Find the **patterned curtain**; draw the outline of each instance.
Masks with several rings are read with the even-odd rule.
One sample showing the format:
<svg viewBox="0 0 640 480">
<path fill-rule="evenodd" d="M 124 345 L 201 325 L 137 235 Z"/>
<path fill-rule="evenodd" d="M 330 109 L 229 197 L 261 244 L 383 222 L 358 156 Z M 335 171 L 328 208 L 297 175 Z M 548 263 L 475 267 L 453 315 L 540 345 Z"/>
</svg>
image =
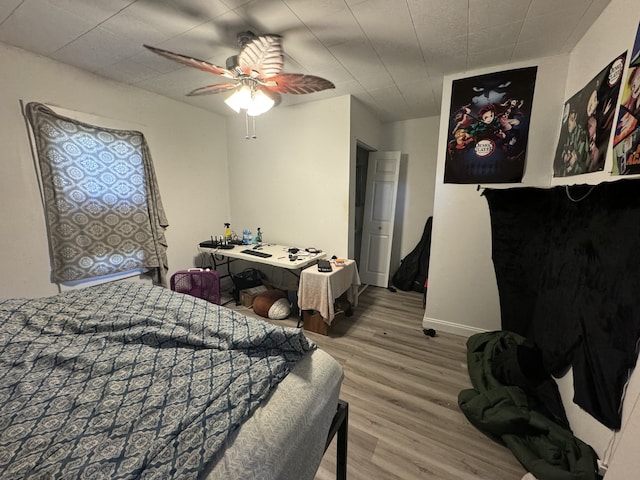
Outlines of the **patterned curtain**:
<svg viewBox="0 0 640 480">
<path fill-rule="evenodd" d="M 25 112 L 34 134 L 41 177 L 51 256 L 53 281 L 61 283 L 124 272 L 140 268 L 152 269 L 155 283 L 166 286 L 167 261 L 164 231 L 168 224 L 162 204 L 150 153 L 145 139 L 141 132 L 111 129 L 86 124 L 57 114 L 43 104 L 28 103 Z"/>
</svg>

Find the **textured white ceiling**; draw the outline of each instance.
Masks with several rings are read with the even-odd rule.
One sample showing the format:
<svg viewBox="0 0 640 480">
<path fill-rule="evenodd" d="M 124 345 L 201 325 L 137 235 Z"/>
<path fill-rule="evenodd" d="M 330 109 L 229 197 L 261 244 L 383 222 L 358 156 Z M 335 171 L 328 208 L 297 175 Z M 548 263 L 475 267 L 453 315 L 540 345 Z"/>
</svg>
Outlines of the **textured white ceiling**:
<svg viewBox="0 0 640 480">
<path fill-rule="evenodd" d="M 186 97 L 190 90 L 224 80 L 155 55 L 141 46 L 147 44 L 201 59 L 224 67 L 226 58 L 237 53 L 236 34 L 247 29 L 259 34 L 274 33 L 284 36 L 285 72 L 314 74 L 332 81 L 336 89 L 305 95 L 284 95 L 282 106 L 350 94 L 362 101 L 384 122 L 439 115 L 443 75 L 569 52 L 611 0 L 185 0 L 0 0 L 0 42 L 16 46 L 118 81 L 145 89 L 225 115 L 234 113 L 222 102 L 228 94 Z"/>
</svg>

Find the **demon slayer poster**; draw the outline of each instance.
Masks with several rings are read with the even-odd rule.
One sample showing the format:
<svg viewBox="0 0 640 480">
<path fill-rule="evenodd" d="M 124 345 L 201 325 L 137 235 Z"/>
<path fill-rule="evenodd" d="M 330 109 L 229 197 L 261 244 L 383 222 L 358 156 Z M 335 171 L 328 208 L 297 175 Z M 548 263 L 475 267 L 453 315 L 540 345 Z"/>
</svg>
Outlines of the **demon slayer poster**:
<svg viewBox="0 0 640 480">
<path fill-rule="evenodd" d="M 568 100 L 564 105 L 561 130 L 554 160 L 553 172 L 555 177 L 563 177 L 599 171 L 603 170 L 615 115 L 615 108 L 619 94 L 626 56 L 626 51 L 615 59 L 597 75 L 580 91 Z"/>
<path fill-rule="evenodd" d="M 521 182 L 524 170 L 532 103 L 536 77 L 537 67 L 523 68 L 477 76 L 453 81 L 452 88 L 444 182 L 449 183 L 514 183 Z"/>
<path fill-rule="evenodd" d="M 640 26 L 639 26 L 632 51 L 630 63 L 621 98 L 613 143 L 613 161 L 612 175 L 621 175 L 640 174 Z"/>
</svg>

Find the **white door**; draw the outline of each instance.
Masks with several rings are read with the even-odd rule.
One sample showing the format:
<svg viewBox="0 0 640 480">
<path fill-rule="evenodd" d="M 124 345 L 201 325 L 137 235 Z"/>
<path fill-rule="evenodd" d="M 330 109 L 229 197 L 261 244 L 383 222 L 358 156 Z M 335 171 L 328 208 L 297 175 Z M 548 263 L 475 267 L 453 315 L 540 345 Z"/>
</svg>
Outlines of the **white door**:
<svg viewBox="0 0 640 480">
<path fill-rule="evenodd" d="M 361 282 L 373 286 L 388 287 L 390 275 L 390 264 L 398 183 L 401 152 L 394 151 L 392 152 L 373 152 L 369 155 L 363 225 L 363 229 L 359 271 Z"/>
</svg>

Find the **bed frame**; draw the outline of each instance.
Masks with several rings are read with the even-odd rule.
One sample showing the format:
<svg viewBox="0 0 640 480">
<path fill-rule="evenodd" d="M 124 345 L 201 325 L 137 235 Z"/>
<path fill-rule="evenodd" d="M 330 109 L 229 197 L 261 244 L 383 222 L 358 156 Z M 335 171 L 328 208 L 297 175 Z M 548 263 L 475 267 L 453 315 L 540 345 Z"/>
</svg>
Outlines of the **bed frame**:
<svg viewBox="0 0 640 480">
<path fill-rule="evenodd" d="M 325 448 L 325 452 L 329 447 L 337 432 L 337 450 L 336 473 L 336 480 L 346 480 L 347 476 L 347 451 L 348 429 L 348 413 L 349 407 L 348 403 L 342 400 L 338 400 L 337 409 L 332 421 L 329 431 Z"/>
</svg>

